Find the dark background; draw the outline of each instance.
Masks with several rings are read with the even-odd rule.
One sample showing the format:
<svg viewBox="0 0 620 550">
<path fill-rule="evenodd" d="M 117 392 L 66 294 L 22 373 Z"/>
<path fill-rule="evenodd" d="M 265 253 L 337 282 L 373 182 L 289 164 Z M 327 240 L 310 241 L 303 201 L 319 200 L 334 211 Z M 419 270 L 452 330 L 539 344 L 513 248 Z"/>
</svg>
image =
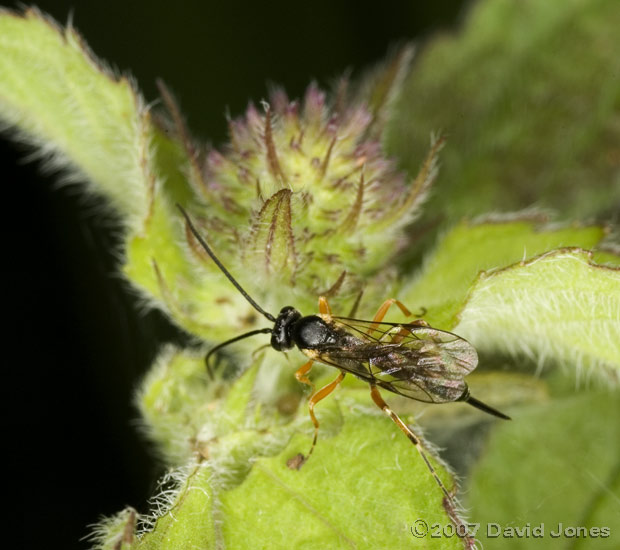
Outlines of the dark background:
<svg viewBox="0 0 620 550">
<path fill-rule="evenodd" d="M 111 217 L 101 214 L 101 204 L 83 195 L 79 186 L 59 186 L 57 174 L 43 174 L 37 162 L 25 162 L 32 150 L 0 138 L 1 190 L 8 195 L 3 214 L 4 294 L 9 300 L 4 314 L 10 328 L 5 334 L 5 416 L 13 429 L 4 452 L 13 463 L 8 470 L 18 482 L 22 499 L 18 506 L 24 519 L 20 536 L 25 548 L 87 548 L 88 525 L 129 505 L 145 512 L 161 469 L 136 427 L 138 415 L 132 405 L 133 390 L 164 342 L 184 339 L 158 312 L 138 313 L 135 298 L 117 274 L 118 228 Z M 298 97 L 313 78 L 326 87 L 347 68 L 357 73 L 382 59 L 392 45 L 414 39 L 421 42 L 439 29 L 457 26 L 463 15 L 462 0 L 441 0 L 431 4 L 386 0 L 369 7 L 354 1 L 212 3 L 197 2 L 115 1 L 102 2 L 41 1 L 38 6 L 63 24 L 72 9 L 74 25 L 82 33 L 97 56 L 134 75 L 148 102 L 157 98 L 155 79 L 161 76 L 177 94 L 194 134 L 217 145 L 227 137 L 224 113 L 241 114 L 250 99 L 264 99 L 268 83 L 282 84 L 291 97 Z"/>
</svg>

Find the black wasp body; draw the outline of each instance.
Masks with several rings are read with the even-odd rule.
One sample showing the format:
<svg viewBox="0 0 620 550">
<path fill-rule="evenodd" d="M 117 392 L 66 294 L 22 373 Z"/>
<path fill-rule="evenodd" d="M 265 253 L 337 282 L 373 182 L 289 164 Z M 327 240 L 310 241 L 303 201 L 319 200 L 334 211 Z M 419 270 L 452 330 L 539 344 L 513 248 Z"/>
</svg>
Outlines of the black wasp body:
<svg viewBox="0 0 620 550">
<path fill-rule="evenodd" d="M 471 396 L 463 377 L 476 368 L 478 360 L 476 350 L 465 340 L 454 334 L 436 329 L 419 320 L 412 323 L 385 323 L 379 320 L 371 321 L 332 316 L 325 298 L 319 300 L 320 315 L 304 316 L 292 306 L 283 307 L 278 315 L 271 330 L 271 346 L 278 351 L 290 350 L 295 346 L 311 360 L 335 367 L 345 373 L 350 373 L 367 383 L 376 385 L 394 393 L 420 401 L 434 403 L 465 401 L 486 412 L 502 418 L 506 416 Z"/>
<path fill-rule="evenodd" d="M 205 358 L 207 368 L 212 376 L 209 359 L 221 348 L 239 340 L 259 334 L 270 334 L 272 348 L 281 352 L 297 347 L 309 360 L 294 373 L 299 381 L 312 387 L 313 392 L 309 400 L 309 413 L 315 429 L 312 445 L 307 455 L 294 457 L 288 463 L 291 468 L 300 468 L 314 450 L 318 435 L 319 423 L 314 413 L 315 405 L 330 394 L 349 373 L 369 384 L 371 397 L 377 406 L 389 416 L 416 447 L 445 496 L 455 518 L 455 506 L 452 498 L 433 468 L 418 437 L 385 402 L 379 392 L 378 387 L 415 400 L 432 403 L 463 401 L 489 414 L 505 419 L 509 417 L 471 396 L 464 377 L 477 367 L 478 357 L 475 348 L 464 339 L 454 334 L 431 327 L 424 320 L 416 320 L 410 323 L 386 323 L 383 319 L 390 307 L 396 304 L 406 316 L 411 314 L 404 305 L 395 299 L 385 300 L 372 321 L 333 316 L 327 300 L 323 297 L 319 297 L 319 315 L 304 316 L 292 306 L 283 307 L 277 317 L 266 311 L 250 297 L 223 265 L 196 229 L 187 213 L 179 207 L 192 234 L 223 273 L 252 306 L 273 324 L 272 328 L 257 329 L 231 339 L 212 348 Z M 306 376 L 315 361 L 334 367 L 340 371 L 335 380 L 315 392 L 314 385 Z"/>
<path fill-rule="evenodd" d="M 297 346 L 299 350 L 310 356 L 313 352 L 331 346 L 338 347 L 356 345 L 357 339 L 329 324 L 317 315 L 304 316 L 292 306 L 286 306 L 280 312 L 272 329 L 271 346 L 278 351 L 285 351 Z"/>
<path fill-rule="evenodd" d="M 289 350 L 296 346 L 301 350 L 306 349 L 312 349 L 319 345 L 332 341 L 335 338 L 329 329 L 318 316 L 309 316 L 303 317 L 300 312 L 291 306 L 285 306 L 280 312 L 277 317 L 271 332 L 271 346 L 277 351 L 284 351 Z"/>
</svg>

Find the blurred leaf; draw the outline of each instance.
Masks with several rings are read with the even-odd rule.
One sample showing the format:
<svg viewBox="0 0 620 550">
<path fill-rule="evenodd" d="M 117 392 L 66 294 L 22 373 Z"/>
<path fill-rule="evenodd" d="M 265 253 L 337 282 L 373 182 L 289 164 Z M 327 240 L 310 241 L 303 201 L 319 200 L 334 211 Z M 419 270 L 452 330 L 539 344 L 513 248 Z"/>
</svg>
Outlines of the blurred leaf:
<svg viewBox="0 0 620 550">
<path fill-rule="evenodd" d="M 435 215 L 453 220 L 494 210 L 507 211 L 537 205 L 561 211 L 567 217 L 609 216 L 619 212 L 620 196 L 620 11 L 616 0 L 485 0 L 474 3 L 460 31 L 435 36 L 419 54 L 391 126 L 390 149 L 412 173 L 416 172 L 432 132 L 443 131 L 449 138 L 441 157 L 440 175 L 427 209 Z"/>
<path fill-rule="evenodd" d="M 180 256 L 177 225 L 172 222 L 169 203 L 186 201 L 190 190 L 183 171 L 187 162 L 185 151 L 153 124 L 150 113 L 130 79 L 116 75 L 91 53 L 84 41 L 72 27 L 61 28 L 34 8 L 22 15 L 0 10 L 0 118 L 26 140 L 39 147 L 40 153 L 52 166 L 64 168 L 68 174 L 64 179 L 89 183 L 89 191 L 103 195 L 110 201 L 129 232 L 127 275 L 156 300 L 165 301 L 152 261 L 157 257 L 164 275 L 189 269 Z M 136 249 L 141 252 L 136 259 Z"/>
<path fill-rule="evenodd" d="M 620 470 L 620 424 L 616 421 L 620 416 L 620 396 L 615 392 L 591 392 L 583 394 L 558 396 L 555 400 L 522 408 L 512 422 L 496 425 L 478 465 L 474 468 L 467 487 L 468 502 L 472 515 L 482 525 L 477 535 L 485 548 L 518 549 L 618 548 L 620 533 L 617 527 L 620 510 L 619 474 Z M 544 537 L 523 537 L 486 536 L 489 523 L 492 535 L 507 527 L 544 526 Z M 610 536 L 552 536 L 560 524 L 565 528 L 609 528 Z"/>
<path fill-rule="evenodd" d="M 595 262 L 600 265 L 605 265 L 611 267 L 620 267 L 620 248 L 616 251 L 606 250 L 598 250 L 593 252 L 592 259 Z"/>
</svg>

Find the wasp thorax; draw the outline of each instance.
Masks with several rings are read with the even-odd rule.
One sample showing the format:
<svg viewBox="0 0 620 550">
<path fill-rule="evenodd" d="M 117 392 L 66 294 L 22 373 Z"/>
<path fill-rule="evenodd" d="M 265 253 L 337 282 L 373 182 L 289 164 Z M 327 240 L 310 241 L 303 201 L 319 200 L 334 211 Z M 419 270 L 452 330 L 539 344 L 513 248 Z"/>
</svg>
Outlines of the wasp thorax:
<svg viewBox="0 0 620 550">
<path fill-rule="evenodd" d="M 274 325 L 271 338 L 271 345 L 275 350 L 280 351 L 291 349 L 295 344 L 292 334 L 292 328 L 296 321 L 297 321 L 303 317 L 293 306 L 285 306 L 279 313 Z"/>
<path fill-rule="evenodd" d="M 296 322 L 293 327 L 293 339 L 295 343 L 301 349 L 316 349 L 325 345 L 335 344 L 337 340 L 333 329 L 318 316 L 307 316 Z"/>
</svg>

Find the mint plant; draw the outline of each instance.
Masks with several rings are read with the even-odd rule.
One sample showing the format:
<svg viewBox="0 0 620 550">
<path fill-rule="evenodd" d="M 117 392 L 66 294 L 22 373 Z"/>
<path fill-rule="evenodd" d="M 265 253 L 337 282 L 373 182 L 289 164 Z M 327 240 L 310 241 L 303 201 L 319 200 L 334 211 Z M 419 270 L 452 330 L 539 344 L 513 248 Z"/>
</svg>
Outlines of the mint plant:
<svg viewBox="0 0 620 550">
<path fill-rule="evenodd" d="M 396 297 L 435 327 L 466 337 L 481 353 L 483 368 L 469 378 L 477 396 L 510 413 L 514 422 L 499 425 L 458 404 L 429 407 L 392 396 L 384 396 L 401 415 L 447 449 L 446 457 L 463 477 L 465 518 L 474 523 L 579 522 L 610 524 L 617 511 L 619 430 L 617 385 L 620 365 L 620 260 L 607 205 L 620 203 L 617 155 L 620 83 L 612 2 L 531 2 L 527 33 L 515 5 L 488 1 L 477 4 L 461 34 L 432 41 L 411 69 L 412 49 L 406 48 L 354 84 L 343 79 L 331 94 L 311 84 L 302 100 L 290 99 L 281 89 L 230 122 L 229 142 L 211 150 L 196 142 L 170 93 L 162 86 L 165 112 L 148 108 L 133 82 L 106 69 L 73 28 L 62 29 L 35 10 L 0 13 L 0 117 L 12 130 L 52 155 L 112 208 L 125 223 L 125 252 L 121 270 L 150 306 L 163 309 L 177 325 L 211 345 L 264 324 L 189 235 L 175 205 L 186 208 L 227 267 L 269 312 L 291 303 L 307 315 L 315 311 L 318 295 L 327 295 L 335 311 L 345 316 L 361 296 L 356 316 L 370 319 L 384 298 Z M 146 429 L 171 470 L 150 510 L 125 510 L 97 527 L 97 548 L 292 548 L 462 547 L 474 541 L 457 536 L 415 537 L 410 530 L 416 520 L 443 527 L 454 522 L 433 479 L 412 446 L 372 403 L 366 386 L 350 379 L 316 410 L 322 424 L 317 449 L 300 471 L 287 467 L 287 460 L 308 448 L 312 433 L 303 390 L 291 374 L 301 357 L 256 350 L 258 339 L 235 343 L 213 381 L 207 376 L 201 353 L 169 347 L 162 352 L 136 395 Z M 575 102 L 550 101 L 561 92 L 570 96 L 570 86 L 579 90 L 579 112 L 595 112 L 566 140 L 560 131 Z M 445 487 L 458 489 L 453 470 L 427 443 Z M 312 370 L 317 386 L 333 377 L 333 370 L 318 365 Z M 565 36 L 567 28 L 592 48 L 578 48 Z M 558 207 L 564 221 L 552 223 L 544 208 Z M 573 55 L 589 68 L 584 74 L 570 71 Z M 475 446 L 483 449 L 467 461 L 462 450 Z M 524 89 L 514 86 L 515 73 L 528 81 Z M 449 127 L 447 139 L 431 132 Z M 544 540 L 560 548 L 565 539 Z M 397 310 L 388 320 L 405 320 Z M 494 548 L 512 542 L 498 538 Z M 496 54 L 505 47 L 509 61 Z M 536 100 L 549 108 L 533 109 Z M 506 103 L 524 107 L 516 113 Z M 552 455 L 561 465 L 548 466 Z"/>
</svg>

